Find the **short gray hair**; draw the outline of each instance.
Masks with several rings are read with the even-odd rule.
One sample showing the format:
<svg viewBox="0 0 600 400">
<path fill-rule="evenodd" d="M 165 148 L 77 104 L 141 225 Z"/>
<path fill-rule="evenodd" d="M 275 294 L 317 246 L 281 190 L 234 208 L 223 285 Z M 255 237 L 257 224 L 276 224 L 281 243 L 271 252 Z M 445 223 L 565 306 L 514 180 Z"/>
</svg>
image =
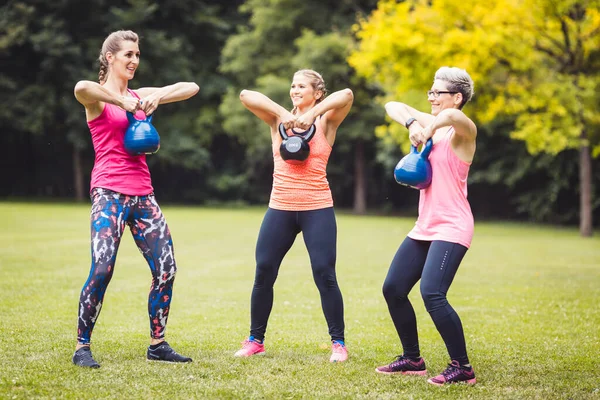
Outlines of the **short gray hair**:
<svg viewBox="0 0 600 400">
<path fill-rule="evenodd" d="M 465 104 L 470 101 L 474 93 L 474 84 L 472 79 L 466 70 L 455 67 L 449 67 L 445 66 L 438 69 L 435 74 L 434 80 L 441 80 L 447 82 L 448 91 L 452 91 L 461 92 L 463 99 L 459 109 L 462 109 Z"/>
</svg>

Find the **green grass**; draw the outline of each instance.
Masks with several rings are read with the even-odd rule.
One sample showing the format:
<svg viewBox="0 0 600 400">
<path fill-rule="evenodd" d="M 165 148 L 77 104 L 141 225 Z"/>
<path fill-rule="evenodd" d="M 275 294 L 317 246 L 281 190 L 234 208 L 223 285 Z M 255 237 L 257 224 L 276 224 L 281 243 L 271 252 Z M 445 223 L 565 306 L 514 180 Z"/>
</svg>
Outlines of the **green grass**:
<svg viewBox="0 0 600 400">
<path fill-rule="evenodd" d="M 582 239 L 575 230 L 510 223 L 477 223 L 473 245 L 463 262 L 448 297 L 462 319 L 471 360 L 479 382 L 474 386 L 433 387 L 419 377 L 383 376 L 374 372 L 376 366 L 390 362 L 401 350 L 380 289 L 393 255 L 415 220 L 411 218 L 353 216 L 338 212 L 338 277 L 346 308 L 347 342 L 351 358 L 344 364 L 330 364 L 327 329 L 301 236 L 285 259 L 275 289 L 275 303 L 267 333 L 267 356 L 242 360 L 232 357 L 249 330 L 249 301 L 254 272 L 254 247 L 264 208 L 216 209 L 163 206 L 174 238 L 178 270 L 168 329 L 168 340 L 179 351 L 194 358 L 193 364 L 179 365 L 148 363 L 144 360 L 149 333 L 146 303 L 150 276 L 145 262 L 135 247 L 129 231 L 122 243 L 115 272 L 94 335 L 93 353 L 102 366 L 98 371 L 75 367 L 70 360 L 75 346 L 78 296 L 89 271 L 89 205 L 0 203 L 0 398 L 145 398 L 181 399 L 196 398 L 243 398 L 510 399 L 600 399 L 600 238 Z M 430 375 L 440 372 L 448 362 L 446 350 L 415 289 L 411 296 L 418 318 L 422 354 L 426 358 Z"/>
</svg>

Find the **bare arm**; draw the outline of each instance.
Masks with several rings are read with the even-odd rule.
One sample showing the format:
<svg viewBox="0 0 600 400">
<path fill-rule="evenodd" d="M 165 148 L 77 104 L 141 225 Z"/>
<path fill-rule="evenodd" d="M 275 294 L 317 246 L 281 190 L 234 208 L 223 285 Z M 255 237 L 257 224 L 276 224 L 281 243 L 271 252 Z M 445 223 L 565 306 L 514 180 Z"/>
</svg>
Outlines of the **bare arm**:
<svg viewBox="0 0 600 400">
<path fill-rule="evenodd" d="M 179 82 L 174 84 L 162 87 L 144 87 L 136 90 L 136 93 L 141 97 L 141 108 L 147 115 L 152 114 L 158 105 L 181 101 L 188 99 L 198 93 L 199 87 L 195 82 Z"/>
<path fill-rule="evenodd" d="M 92 111 L 96 108 L 101 108 L 100 103 L 109 103 L 120 107 L 130 112 L 134 112 L 139 108 L 139 103 L 137 99 L 126 96 L 121 96 L 109 91 L 98 83 L 91 81 L 79 81 L 74 88 L 74 94 L 77 100 L 89 110 Z"/>
<path fill-rule="evenodd" d="M 477 132 L 476 126 L 471 119 L 470 119 L 461 111 L 457 109 L 445 109 L 436 116 L 432 123 L 427 126 L 421 133 L 423 137 L 423 141 L 425 141 L 432 137 L 438 129 L 449 126 L 452 126 L 456 135 L 461 139 L 465 141 L 474 142 L 476 138 Z"/>
<path fill-rule="evenodd" d="M 353 103 L 353 91 L 347 88 L 342 90 L 334 92 L 310 110 L 297 118 L 296 126 L 304 130 L 309 129 L 319 115 L 322 115 L 324 125 L 327 132 L 335 132 L 346 117 L 350 110 Z"/>
<path fill-rule="evenodd" d="M 240 94 L 240 100 L 245 107 L 271 127 L 272 132 L 276 130 L 276 125 L 280 120 L 287 129 L 293 128 L 295 117 L 287 110 L 260 92 L 249 90 L 242 90 Z"/>
<path fill-rule="evenodd" d="M 418 123 L 423 127 L 428 125 L 432 123 L 435 118 L 433 115 L 427 113 L 421 112 L 405 104 L 400 102 L 391 101 L 385 104 L 385 109 L 388 115 L 395 121 L 405 126 L 406 122 L 411 118 L 415 118 Z"/>
</svg>

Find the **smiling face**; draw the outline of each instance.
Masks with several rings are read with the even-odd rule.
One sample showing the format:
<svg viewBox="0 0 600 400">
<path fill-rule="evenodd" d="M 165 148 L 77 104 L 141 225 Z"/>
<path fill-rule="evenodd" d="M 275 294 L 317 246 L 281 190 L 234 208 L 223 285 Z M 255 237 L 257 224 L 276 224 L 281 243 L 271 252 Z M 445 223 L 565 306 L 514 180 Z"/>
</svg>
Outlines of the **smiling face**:
<svg viewBox="0 0 600 400">
<path fill-rule="evenodd" d="M 323 94 L 321 91 L 317 91 L 314 89 L 310 78 L 303 74 L 299 73 L 294 75 L 293 81 L 290 88 L 290 97 L 294 106 L 300 109 L 304 109 L 313 107 Z"/>
<path fill-rule="evenodd" d="M 438 79 L 435 79 L 433 84 L 428 94 L 428 100 L 431 105 L 431 115 L 437 116 L 442 110 L 450 108 L 459 108 L 462 101 L 462 94 L 451 91 L 448 87 L 446 81 Z"/>
<path fill-rule="evenodd" d="M 106 57 L 109 64 L 110 73 L 115 75 L 118 79 L 129 80 L 133 79 L 136 70 L 139 65 L 140 53 L 138 43 L 130 40 L 121 40 L 120 43 L 119 50 L 115 53 L 107 52 Z"/>
</svg>

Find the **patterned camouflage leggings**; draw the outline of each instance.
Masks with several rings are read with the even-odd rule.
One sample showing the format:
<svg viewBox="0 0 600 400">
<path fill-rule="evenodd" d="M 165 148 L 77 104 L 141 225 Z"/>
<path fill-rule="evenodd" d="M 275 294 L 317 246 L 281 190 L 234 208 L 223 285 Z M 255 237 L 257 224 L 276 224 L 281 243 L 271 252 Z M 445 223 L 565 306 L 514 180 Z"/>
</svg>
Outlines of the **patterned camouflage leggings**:
<svg viewBox="0 0 600 400">
<path fill-rule="evenodd" d="M 136 245 L 148 263 L 152 274 L 152 283 L 148 303 L 151 338 L 162 339 L 165 333 L 176 269 L 172 239 L 167 223 L 153 194 L 142 196 L 128 196 L 105 189 L 96 188 L 92 190 L 91 227 L 91 270 L 88 278 L 84 285 L 80 296 L 78 326 L 78 343 L 83 344 L 90 344 L 93 327 L 100 313 L 105 292 L 113 274 L 117 253 L 126 223 L 132 232 Z"/>
</svg>

